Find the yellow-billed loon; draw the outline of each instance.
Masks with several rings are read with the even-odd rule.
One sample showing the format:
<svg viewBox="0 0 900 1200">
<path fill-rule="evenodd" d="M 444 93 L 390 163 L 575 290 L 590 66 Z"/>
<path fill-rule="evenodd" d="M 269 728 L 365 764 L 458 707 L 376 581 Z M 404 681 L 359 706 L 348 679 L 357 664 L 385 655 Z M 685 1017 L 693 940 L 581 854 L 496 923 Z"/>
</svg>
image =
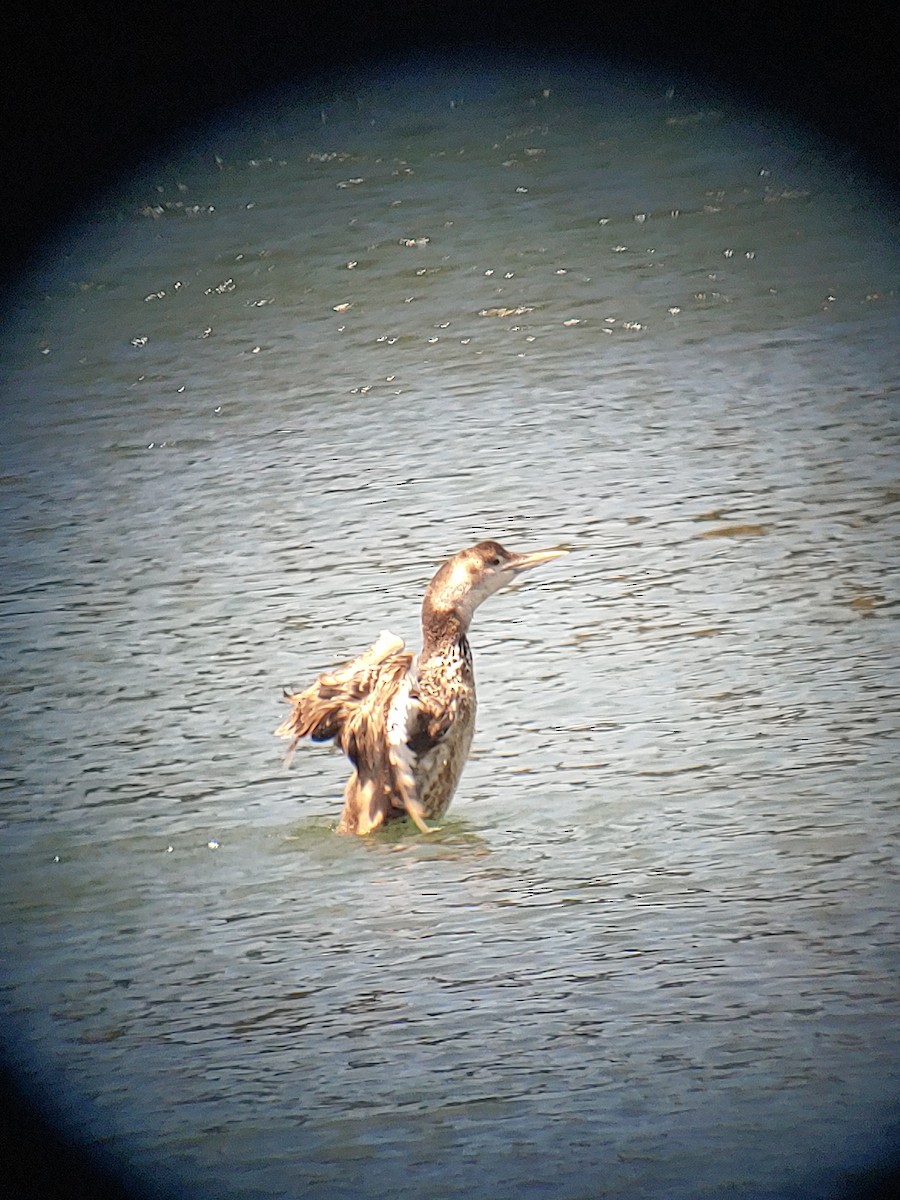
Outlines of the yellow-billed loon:
<svg viewBox="0 0 900 1200">
<path fill-rule="evenodd" d="M 430 831 L 425 819 L 438 819 L 447 810 L 467 759 L 474 730 L 476 698 L 472 658 L 467 633 L 475 608 L 521 573 L 568 553 L 558 548 L 516 554 L 494 541 L 485 541 L 454 555 L 442 565 L 427 587 L 422 608 L 423 649 L 417 656 L 405 649 L 403 639 L 384 631 L 373 645 L 351 661 L 318 677 L 310 687 L 299 693 L 284 691 L 293 711 L 275 733 L 290 740 L 288 762 L 300 738 L 307 736 L 316 741 L 334 740 L 351 760 L 354 770 L 347 784 L 338 832 L 365 835 L 394 818 L 409 816 L 424 833 Z"/>
</svg>

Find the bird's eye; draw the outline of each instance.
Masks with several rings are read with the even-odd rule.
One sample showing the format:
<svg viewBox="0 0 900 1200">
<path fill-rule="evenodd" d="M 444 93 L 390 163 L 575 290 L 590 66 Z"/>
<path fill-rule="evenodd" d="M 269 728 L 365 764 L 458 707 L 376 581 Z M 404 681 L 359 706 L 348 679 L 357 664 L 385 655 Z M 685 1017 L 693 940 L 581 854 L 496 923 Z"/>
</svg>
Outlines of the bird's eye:
<svg viewBox="0 0 900 1200">
<path fill-rule="evenodd" d="M 493 556 L 489 561 L 489 565 L 493 567 L 499 566 L 501 561 L 498 556 Z"/>
</svg>

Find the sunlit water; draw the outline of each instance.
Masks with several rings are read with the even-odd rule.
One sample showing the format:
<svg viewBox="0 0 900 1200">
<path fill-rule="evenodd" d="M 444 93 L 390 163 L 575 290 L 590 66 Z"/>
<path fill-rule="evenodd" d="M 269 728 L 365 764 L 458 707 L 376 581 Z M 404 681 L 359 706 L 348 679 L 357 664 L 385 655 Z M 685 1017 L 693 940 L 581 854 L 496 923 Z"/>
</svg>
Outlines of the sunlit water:
<svg viewBox="0 0 900 1200">
<path fill-rule="evenodd" d="M 154 165 L 81 221 L 19 298 L 5 335 L 3 481 L 3 1027 L 11 1051 L 80 1137 L 103 1145 L 153 1187 L 222 1196 L 764 1198 L 827 1196 L 896 1145 L 898 1103 L 897 706 L 898 326 L 896 216 L 866 180 L 795 135 L 657 80 L 616 81 L 515 65 L 506 74 L 387 76 L 268 106 L 199 138 L 178 160 Z M 321 747 L 303 747 L 287 773 L 271 731 L 283 715 L 279 691 L 358 651 L 388 626 L 415 644 L 422 588 L 443 556 L 488 535 L 520 550 L 561 543 L 574 552 L 480 609 L 472 632 L 481 707 L 473 756 L 442 832 L 428 838 L 404 827 L 364 841 L 334 835 L 346 765 Z"/>
</svg>

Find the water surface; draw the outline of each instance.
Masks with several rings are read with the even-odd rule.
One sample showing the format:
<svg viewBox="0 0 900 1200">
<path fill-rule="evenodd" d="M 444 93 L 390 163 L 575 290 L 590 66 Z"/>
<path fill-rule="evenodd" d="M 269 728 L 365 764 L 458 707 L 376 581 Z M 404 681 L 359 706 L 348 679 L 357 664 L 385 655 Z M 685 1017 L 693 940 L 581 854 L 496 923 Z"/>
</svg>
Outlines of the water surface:
<svg viewBox="0 0 900 1200">
<path fill-rule="evenodd" d="M 844 161 L 797 133 L 655 80 L 518 65 L 369 78 L 272 104 L 210 131 L 85 214 L 19 295 L 4 344 L 2 889 L 4 1036 L 34 1085 L 54 1097 L 69 1128 L 111 1152 L 163 1195 L 376 1197 L 823 1197 L 898 1144 L 897 713 L 898 332 L 896 210 Z M 561 543 L 574 552 L 480 609 L 472 632 L 481 709 L 473 756 L 443 830 L 429 839 L 403 827 L 364 841 L 336 837 L 344 761 L 309 745 L 285 773 L 275 738 L 281 685 L 301 685 L 391 628 L 415 644 L 421 592 L 442 557 L 488 535 L 520 550 Z"/>
</svg>

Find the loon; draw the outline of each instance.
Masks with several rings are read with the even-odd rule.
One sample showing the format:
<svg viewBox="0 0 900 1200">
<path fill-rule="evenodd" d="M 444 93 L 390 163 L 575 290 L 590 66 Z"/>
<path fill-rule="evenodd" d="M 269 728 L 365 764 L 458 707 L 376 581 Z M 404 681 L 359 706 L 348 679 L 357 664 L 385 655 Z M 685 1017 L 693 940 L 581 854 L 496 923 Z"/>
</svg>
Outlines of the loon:
<svg viewBox="0 0 900 1200">
<path fill-rule="evenodd" d="M 291 741 L 285 760 L 289 764 L 300 738 L 334 742 L 349 757 L 354 769 L 346 785 L 338 833 L 366 835 L 385 823 L 408 815 L 423 833 L 435 830 L 425 822 L 440 818 L 447 810 L 463 770 L 474 733 L 476 698 L 472 658 L 467 633 L 475 608 L 521 573 L 568 553 L 560 548 L 514 554 L 492 539 L 459 552 L 445 562 L 428 585 L 422 607 L 422 650 L 417 656 L 406 649 L 403 640 L 386 631 L 367 650 L 333 671 L 319 675 L 313 684 L 299 694 L 285 689 L 284 698 L 293 707 L 290 715 L 274 733 Z"/>
</svg>

